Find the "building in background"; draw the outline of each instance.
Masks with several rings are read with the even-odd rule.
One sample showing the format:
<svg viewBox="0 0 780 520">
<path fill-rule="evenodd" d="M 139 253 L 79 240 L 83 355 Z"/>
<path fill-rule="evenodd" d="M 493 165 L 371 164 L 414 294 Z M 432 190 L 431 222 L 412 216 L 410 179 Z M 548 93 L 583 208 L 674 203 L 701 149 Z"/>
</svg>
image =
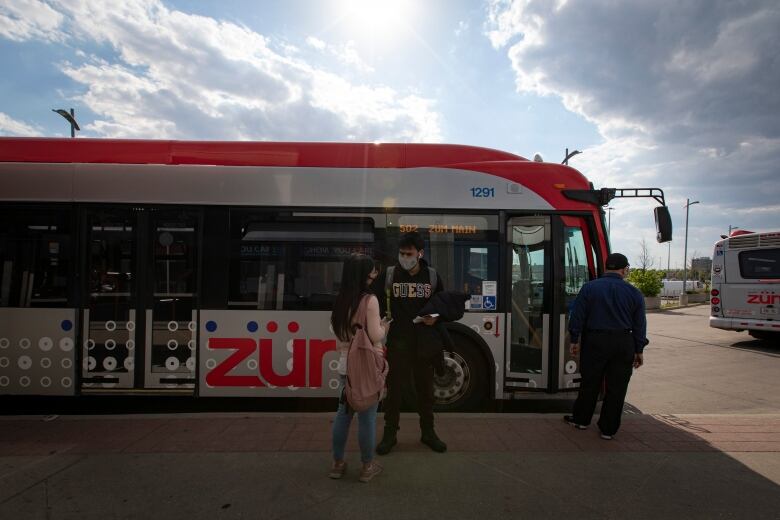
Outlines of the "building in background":
<svg viewBox="0 0 780 520">
<path fill-rule="evenodd" d="M 710 274 L 712 266 L 712 259 L 708 257 L 701 257 L 699 258 L 693 258 L 691 261 L 691 272 L 693 273 L 692 278 L 703 280 L 709 280 L 711 275 Z"/>
<path fill-rule="evenodd" d="M 704 271 L 708 272 L 711 271 L 712 263 L 712 259 L 708 257 L 701 257 L 699 258 L 693 258 L 692 260 L 691 269 L 695 271 Z"/>
</svg>

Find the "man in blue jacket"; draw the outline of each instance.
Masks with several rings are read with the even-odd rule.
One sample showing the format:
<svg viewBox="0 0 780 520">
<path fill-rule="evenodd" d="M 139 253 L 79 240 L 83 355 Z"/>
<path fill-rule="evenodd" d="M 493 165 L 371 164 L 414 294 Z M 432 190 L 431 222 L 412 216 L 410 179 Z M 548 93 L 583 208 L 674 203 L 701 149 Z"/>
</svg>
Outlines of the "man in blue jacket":
<svg viewBox="0 0 780 520">
<path fill-rule="evenodd" d="M 613 253 L 607 257 L 605 275 L 584 285 L 575 300 L 570 315 L 569 327 L 572 356 L 581 353 L 580 359 L 581 381 L 578 396 L 573 409 L 573 414 L 565 416 L 563 420 L 579 429 L 586 429 L 592 420 L 602 381 L 605 381 L 605 395 L 598 423 L 602 439 L 611 440 L 619 429 L 626 392 L 633 368 L 638 369 L 643 363 L 643 350 L 647 343 L 644 298 L 638 289 L 624 280 L 629 268 L 628 259 L 620 253 Z"/>
</svg>

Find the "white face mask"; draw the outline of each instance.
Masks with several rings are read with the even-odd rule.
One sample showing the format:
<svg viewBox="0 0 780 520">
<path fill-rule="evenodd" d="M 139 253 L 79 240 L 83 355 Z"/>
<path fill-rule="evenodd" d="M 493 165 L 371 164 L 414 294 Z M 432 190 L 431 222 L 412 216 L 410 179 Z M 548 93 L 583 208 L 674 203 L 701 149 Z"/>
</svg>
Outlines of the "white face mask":
<svg viewBox="0 0 780 520">
<path fill-rule="evenodd" d="M 399 254 L 398 259 L 399 263 L 403 269 L 409 271 L 413 269 L 418 263 L 418 257 L 410 257 L 404 256 Z"/>
</svg>

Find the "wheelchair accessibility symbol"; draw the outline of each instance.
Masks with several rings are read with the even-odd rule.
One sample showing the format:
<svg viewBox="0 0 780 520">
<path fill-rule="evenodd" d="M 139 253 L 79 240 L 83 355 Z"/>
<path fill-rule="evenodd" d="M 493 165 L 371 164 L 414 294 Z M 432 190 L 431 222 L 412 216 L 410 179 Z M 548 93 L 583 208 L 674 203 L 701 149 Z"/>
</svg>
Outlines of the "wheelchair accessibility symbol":
<svg viewBox="0 0 780 520">
<path fill-rule="evenodd" d="M 495 310 L 496 308 L 496 296 L 483 296 L 483 309 L 486 310 Z"/>
</svg>

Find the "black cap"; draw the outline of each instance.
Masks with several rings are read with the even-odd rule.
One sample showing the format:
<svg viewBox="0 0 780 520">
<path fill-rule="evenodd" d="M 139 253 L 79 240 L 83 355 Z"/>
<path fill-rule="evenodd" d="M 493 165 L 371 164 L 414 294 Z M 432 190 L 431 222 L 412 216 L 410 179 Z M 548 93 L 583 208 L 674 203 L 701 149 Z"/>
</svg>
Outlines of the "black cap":
<svg viewBox="0 0 780 520">
<path fill-rule="evenodd" d="M 627 257 L 622 254 L 618 253 L 613 253 L 607 256 L 606 263 L 606 270 L 618 270 L 623 268 L 628 267 L 629 263 Z"/>
</svg>

